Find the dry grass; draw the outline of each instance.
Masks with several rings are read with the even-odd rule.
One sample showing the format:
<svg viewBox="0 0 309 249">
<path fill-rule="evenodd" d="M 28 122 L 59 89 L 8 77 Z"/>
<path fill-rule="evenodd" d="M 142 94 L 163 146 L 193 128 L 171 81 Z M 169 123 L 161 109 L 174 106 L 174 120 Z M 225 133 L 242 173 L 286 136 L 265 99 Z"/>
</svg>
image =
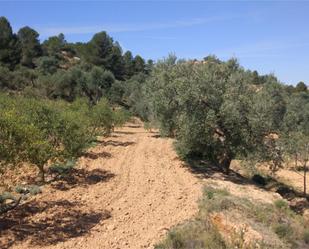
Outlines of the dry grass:
<svg viewBox="0 0 309 249">
<path fill-rule="evenodd" d="M 226 189 L 219 189 L 209 186 L 205 188 L 203 198 L 200 202 L 200 210 L 198 216 L 193 220 L 174 228 L 168 235 L 166 240 L 157 245 L 156 249 L 167 249 L 232 248 L 254 249 L 257 248 L 297 248 L 309 242 L 308 224 L 305 224 L 301 216 L 292 211 L 285 200 L 278 200 L 271 204 L 255 202 L 250 201 L 250 200 L 232 195 Z"/>
</svg>

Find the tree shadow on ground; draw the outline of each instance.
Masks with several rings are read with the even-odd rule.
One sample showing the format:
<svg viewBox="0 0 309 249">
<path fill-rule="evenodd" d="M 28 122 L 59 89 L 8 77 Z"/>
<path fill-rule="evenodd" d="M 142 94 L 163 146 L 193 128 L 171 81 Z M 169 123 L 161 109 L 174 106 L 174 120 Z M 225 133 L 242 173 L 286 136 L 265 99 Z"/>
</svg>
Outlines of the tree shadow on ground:
<svg viewBox="0 0 309 249">
<path fill-rule="evenodd" d="M 253 185 L 264 190 L 277 193 L 283 198 L 289 201 L 291 209 L 298 213 L 303 213 L 304 210 L 309 208 L 309 201 L 308 203 L 309 196 L 304 197 L 303 193 L 294 189 L 272 177 L 265 177 L 259 176 L 265 179 L 265 184 L 260 184 L 253 180 L 243 176 L 234 170 L 230 170 L 230 173 L 228 174 L 223 173 L 221 169 L 213 164 L 209 162 L 202 160 L 191 160 L 186 162 L 185 166 L 189 168 L 192 173 L 197 175 L 201 179 L 207 178 L 218 179 L 232 182 L 236 184 L 245 185 Z"/>
<path fill-rule="evenodd" d="M 155 138 L 162 138 L 160 134 L 153 134 L 155 135 L 151 135 L 150 137 Z"/>
<path fill-rule="evenodd" d="M 94 160 L 95 160 L 99 158 L 108 158 L 112 157 L 112 154 L 108 152 L 101 152 L 97 153 L 93 152 L 87 152 L 82 155 L 86 158 L 88 158 Z"/>
<path fill-rule="evenodd" d="M 237 172 L 231 169 L 230 170 L 229 174 L 225 174 L 220 167 L 216 166 L 212 163 L 204 160 L 189 160 L 188 162 L 187 160 L 185 165 L 191 172 L 192 173 L 197 175 L 197 177 L 202 179 L 205 178 L 211 178 L 224 180 L 233 182 L 233 183 L 245 185 L 243 184 L 253 184 L 253 183 L 250 179 L 246 178 Z"/>
<path fill-rule="evenodd" d="M 102 146 L 120 146 L 125 147 L 136 144 L 136 143 L 131 141 L 125 142 L 116 141 L 112 140 L 106 140 L 108 141 L 103 141 L 100 143 L 104 145 Z"/>
<path fill-rule="evenodd" d="M 128 125 L 125 127 L 132 128 L 140 128 L 142 126 L 140 125 Z"/>
<path fill-rule="evenodd" d="M 111 217 L 110 213 L 106 211 L 95 212 L 82 210 L 80 202 L 71 202 L 67 200 L 47 201 L 39 202 L 34 200 L 20 206 L 16 209 L 8 213 L 4 217 L 0 217 L 0 248 L 5 249 L 9 248 L 19 242 L 27 241 L 31 245 L 44 246 L 66 241 L 66 240 L 84 235 L 90 232 L 93 227 L 101 221 Z"/>
<path fill-rule="evenodd" d="M 50 185 L 55 189 L 64 191 L 77 187 L 86 187 L 89 185 L 93 185 L 98 183 L 107 181 L 116 176 L 115 175 L 109 171 L 104 170 L 100 169 L 89 170 L 81 169 L 72 169 L 70 173 L 66 175 L 62 176 L 55 181 Z"/>
<path fill-rule="evenodd" d="M 309 198 L 308 194 L 304 197 L 304 193 L 293 188 L 282 182 L 281 182 L 273 177 L 268 176 L 267 178 L 266 176 L 266 185 L 261 187 L 266 190 L 275 192 L 279 194 L 285 199 L 289 201 L 291 209 L 298 213 L 303 213 L 304 210 L 309 208 Z"/>
<path fill-rule="evenodd" d="M 114 131 L 114 133 L 118 134 L 122 134 L 127 135 L 135 134 L 135 132 L 121 131 Z"/>
</svg>

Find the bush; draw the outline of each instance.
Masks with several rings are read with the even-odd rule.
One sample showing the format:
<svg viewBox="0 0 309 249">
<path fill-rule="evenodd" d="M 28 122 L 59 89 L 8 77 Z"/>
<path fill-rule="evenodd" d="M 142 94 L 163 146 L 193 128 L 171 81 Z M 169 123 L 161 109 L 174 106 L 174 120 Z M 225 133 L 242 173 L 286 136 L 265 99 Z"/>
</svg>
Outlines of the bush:
<svg viewBox="0 0 309 249">
<path fill-rule="evenodd" d="M 155 246 L 155 249 L 193 249 L 197 248 L 210 249 L 221 249 L 228 248 L 217 230 L 208 220 L 202 220 L 196 219 L 196 220 L 180 225 L 168 233 L 167 239 Z"/>
<path fill-rule="evenodd" d="M 293 231 L 290 225 L 288 224 L 277 224 L 274 226 L 274 230 L 277 235 L 281 238 L 285 238 L 291 236 L 292 236 L 293 232 Z"/>
<path fill-rule="evenodd" d="M 276 207 L 276 208 L 285 210 L 289 208 L 289 207 L 288 203 L 284 200 L 283 200 L 279 199 L 281 200 L 276 200 L 274 203 L 274 204 Z"/>
<path fill-rule="evenodd" d="M 204 188 L 204 194 L 207 198 L 208 199 L 212 199 L 216 196 L 217 198 L 217 196 L 222 197 L 230 195 L 229 194 L 229 192 L 227 190 L 223 189 L 217 189 L 210 186 L 208 186 Z"/>
<path fill-rule="evenodd" d="M 309 244 L 309 229 L 305 229 L 304 233 L 303 234 L 303 239 L 306 244 Z"/>
<path fill-rule="evenodd" d="M 199 212 L 196 218 L 181 225 L 176 226 L 168 235 L 164 241 L 157 245 L 156 249 L 185 248 L 279 248 L 295 248 L 296 244 L 302 240 L 307 241 L 309 237 L 306 226 L 303 224 L 302 217 L 293 212 L 284 200 L 279 200 L 271 204 L 252 202 L 251 200 L 235 196 L 231 194 L 225 189 L 218 189 L 212 186 L 206 186 L 204 189 L 204 194 L 199 206 Z M 217 230 L 222 225 L 213 219 L 213 214 L 219 213 L 223 215 L 233 222 L 233 218 L 241 217 L 240 224 L 235 220 L 237 227 L 233 233 L 229 235 L 231 240 L 223 241 Z M 251 244 L 245 244 L 245 233 L 248 225 L 260 232 L 264 239 L 260 241 L 250 241 Z M 238 226 L 242 224 L 244 229 L 238 230 Z"/>
</svg>

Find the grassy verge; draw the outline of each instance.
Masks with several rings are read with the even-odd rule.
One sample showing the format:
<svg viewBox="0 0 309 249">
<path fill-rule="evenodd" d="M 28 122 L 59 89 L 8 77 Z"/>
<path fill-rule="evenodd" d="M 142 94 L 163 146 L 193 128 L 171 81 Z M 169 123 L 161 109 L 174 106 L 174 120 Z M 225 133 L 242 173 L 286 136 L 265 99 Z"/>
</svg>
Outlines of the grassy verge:
<svg viewBox="0 0 309 249">
<path fill-rule="evenodd" d="M 287 202 L 283 200 L 278 200 L 271 204 L 259 203 L 254 203 L 246 199 L 234 196 L 225 190 L 211 187 L 205 187 L 203 198 L 200 202 L 200 210 L 195 219 L 180 225 L 171 230 L 164 241 L 157 245 L 155 249 L 201 249 L 207 248 L 211 249 L 218 248 L 238 248 L 242 249 L 265 248 L 299 248 L 309 242 L 309 230 L 302 217 L 294 212 L 290 209 Z"/>
</svg>

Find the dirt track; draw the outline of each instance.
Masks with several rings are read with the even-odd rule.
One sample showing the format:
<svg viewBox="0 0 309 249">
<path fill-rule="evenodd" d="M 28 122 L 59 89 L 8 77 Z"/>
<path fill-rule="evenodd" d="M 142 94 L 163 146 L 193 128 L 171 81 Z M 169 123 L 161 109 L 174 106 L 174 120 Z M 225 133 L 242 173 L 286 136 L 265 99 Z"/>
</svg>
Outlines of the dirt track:
<svg viewBox="0 0 309 249">
<path fill-rule="evenodd" d="M 45 201 L 42 211 L 31 213 L 28 218 L 23 218 L 21 228 L 28 229 L 30 235 L 24 238 L 19 238 L 17 232 L 10 235 L 14 241 L 11 248 L 67 248 L 112 249 L 117 248 L 126 249 L 153 248 L 154 244 L 158 242 L 171 227 L 193 216 L 197 211 L 197 201 L 201 194 L 201 184 L 182 164 L 173 150 L 171 139 L 158 138 L 157 134 L 148 132 L 138 124 L 132 124 L 115 131 L 112 137 L 104 139 L 101 144 L 91 150 L 88 157 L 81 158 L 80 164 L 91 172 L 104 172 L 104 177 L 96 175 L 89 177 L 91 184 L 84 184 L 62 190 L 51 188 L 47 188 L 44 195 L 38 197 L 38 205 Z M 55 224 L 50 220 L 60 217 Z M 49 228 L 43 228 L 47 221 Z M 102 214 L 106 215 L 95 216 L 90 214 Z M 31 234 L 33 227 L 38 229 Z M 70 203 L 74 203 L 75 207 L 70 207 Z M 47 220 L 46 216 L 55 217 Z M 57 204 L 48 205 L 50 201 Z M 48 236 L 55 236 L 49 240 Z M 39 222 L 43 230 L 40 230 Z M 78 223 L 80 227 L 76 227 Z"/>
</svg>

